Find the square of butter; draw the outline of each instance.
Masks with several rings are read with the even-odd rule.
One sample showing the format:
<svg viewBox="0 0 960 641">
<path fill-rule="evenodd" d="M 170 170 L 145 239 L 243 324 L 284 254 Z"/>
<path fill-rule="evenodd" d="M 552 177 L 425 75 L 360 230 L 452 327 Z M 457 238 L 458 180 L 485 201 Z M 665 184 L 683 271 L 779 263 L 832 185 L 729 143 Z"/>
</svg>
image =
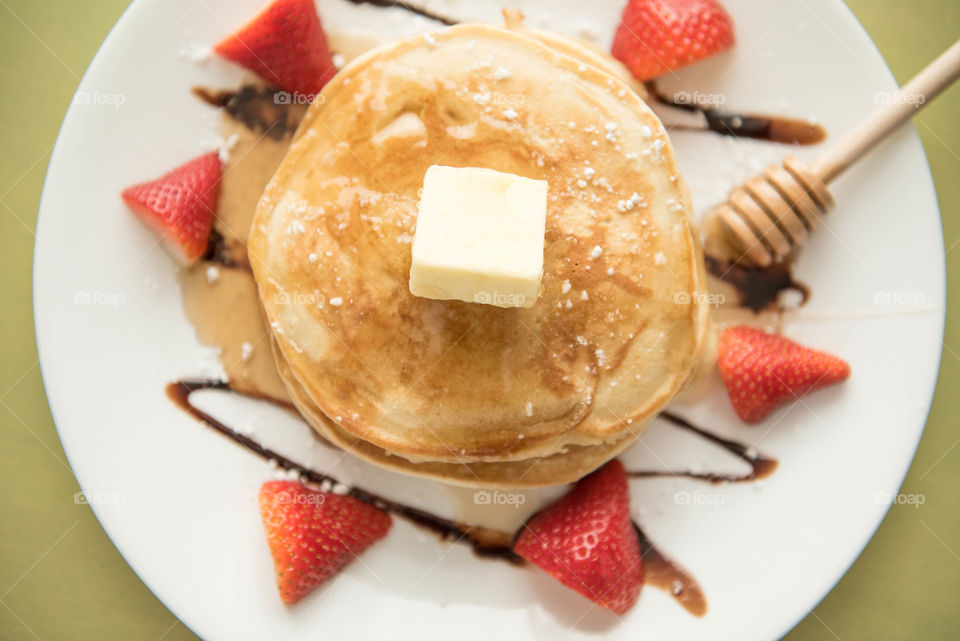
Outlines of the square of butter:
<svg viewBox="0 0 960 641">
<path fill-rule="evenodd" d="M 531 307 L 538 297 L 542 274 L 547 195 L 547 182 L 484 168 L 460 168 L 432 165 L 425 174 L 412 250 L 410 290 L 416 296 L 442 300 L 457 300 L 506 307 Z"/>
</svg>

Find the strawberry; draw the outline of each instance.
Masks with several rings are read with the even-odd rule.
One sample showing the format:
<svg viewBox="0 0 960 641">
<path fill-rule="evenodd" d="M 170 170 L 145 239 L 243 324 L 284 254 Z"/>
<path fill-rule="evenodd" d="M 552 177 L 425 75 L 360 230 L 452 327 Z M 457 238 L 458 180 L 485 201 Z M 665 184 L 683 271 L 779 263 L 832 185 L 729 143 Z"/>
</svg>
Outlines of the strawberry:
<svg viewBox="0 0 960 641">
<path fill-rule="evenodd" d="M 281 89 L 313 98 L 336 72 L 321 23 L 313 0 L 275 0 L 240 31 L 218 43 L 214 49 L 220 55 L 252 71 Z"/>
<path fill-rule="evenodd" d="M 217 208 L 222 170 L 221 162 L 216 153 L 207 153 L 171 171 L 158 179 L 129 187 L 122 192 L 122 198 L 140 219 L 159 234 L 173 254 L 184 264 L 191 264 L 203 256 L 207 248 Z"/>
<path fill-rule="evenodd" d="M 718 367 L 734 409 L 743 421 L 750 423 L 759 422 L 784 403 L 801 397 L 817 389 L 844 381 L 850 376 L 850 366 L 844 361 L 832 355 L 802 346 L 786 338 L 747 326 L 738 326 L 727 329 L 718 340 Z"/>
<path fill-rule="evenodd" d="M 618 614 L 624 613 L 636 603 L 642 585 L 643 571 L 639 541 L 629 514 L 629 493 L 626 473 L 620 461 L 614 460 L 581 480 L 564 496 L 538 513 L 525 524 L 514 544 L 515 553 L 538 566 L 563 584 Z"/>
<path fill-rule="evenodd" d="M 732 20 L 717 0 L 628 0 L 615 35 L 611 51 L 613 56 L 623 62 L 638 80 L 646 81 L 697 61 L 729 48 L 734 44 Z"/>
<path fill-rule="evenodd" d="M 371 545 L 385 536 L 392 524 L 391 517 L 376 507 L 349 496 L 312 490 L 299 483 L 288 481 L 269 481 L 262 485 L 259 495 L 259 506 L 269 548 L 273 558 L 279 592 L 284 604 L 294 604 L 315 588 L 334 576 Z"/>
</svg>

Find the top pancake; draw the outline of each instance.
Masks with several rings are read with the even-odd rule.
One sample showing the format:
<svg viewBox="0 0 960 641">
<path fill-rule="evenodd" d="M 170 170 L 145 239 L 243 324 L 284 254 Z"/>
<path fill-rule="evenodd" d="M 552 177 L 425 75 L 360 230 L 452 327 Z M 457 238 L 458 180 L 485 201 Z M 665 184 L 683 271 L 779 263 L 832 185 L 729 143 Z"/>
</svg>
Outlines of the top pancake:
<svg viewBox="0 0 960 641">
<path fill-rule="evenodd" d="M 260 200 L 249 240 L 249 254 L 264 310 L 280 353 L 304 395 L 345 432 L 411 461 L 506 461 L 548 456 L 579 446 L 619 442 L 659 411 L 686 382 L 699 358 L 706 322 L 700 252 L 690 217 L 689 198 L 664 129 L 646 105 L 617 77 L 548 47 L 533 37 L 491 26 L 463 25 L 378 48 L 345 67 L 326 87 L 306 115 L 289 152 Z M 531 309 L 511 309 L 413 297 L 408 288 L 412 236 L 424 172 L 432 164 L 485 167 L 549 182 L 542 293 Z"/>
</svg>

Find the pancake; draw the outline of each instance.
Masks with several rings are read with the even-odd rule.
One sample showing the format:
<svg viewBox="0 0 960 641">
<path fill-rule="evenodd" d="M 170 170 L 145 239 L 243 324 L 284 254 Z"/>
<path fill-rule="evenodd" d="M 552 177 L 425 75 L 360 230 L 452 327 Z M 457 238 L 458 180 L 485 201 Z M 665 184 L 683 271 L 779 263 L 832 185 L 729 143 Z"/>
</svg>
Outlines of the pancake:
<svg viewBox="0 0 960 641">
<path fill-rule="evenodd" d="M 287 385 L 289 395 L 300 413 L 317 431 L 328 442 L 364 460 L 384 468 L 409 475 L 439 480 L 449 484 L 492 489 L 512 489 L 536 487 L 576 481 L 632 445 L 645 426 L 635 425 L 635 434 L 628 434 L 621 440 L 613 443 L 591 446 L 571 446 L 563 452 L 545 457 L 514 461 L 492 462 L 438 462 L 428 461 L 414 462 L 391 453 L 344 431 L 315 406 L 290 372 L 285 360 L 280 353 L 275 341 L 271 341 L 278 371 Z"/>
<path fill-rule="evenodd" d="M 462 483 L 496 486 L 540 485 L 576 479 L 629 446 L 654 416 L 687 383 L 700 357 L 707 321 L 701 253 L 691 218 L 689 197 L 661 122 L 617 76 L 553 48 L 534 36 L 493 26 L 463 25 L 378 48 L 343 68 L 309 109 L 290 150 L 259 202 L 249 241 L 250 260 L 274 343 L 280 375 L 299 408 L 319 432 L 338 445 L 387 467 Z M 534 307 L 511 309 L 414 297 L 409 291 L 410 248 L 423 174 L 433 164 L 486 167 L 549 182 L 543 290 Z"/>
</svg>

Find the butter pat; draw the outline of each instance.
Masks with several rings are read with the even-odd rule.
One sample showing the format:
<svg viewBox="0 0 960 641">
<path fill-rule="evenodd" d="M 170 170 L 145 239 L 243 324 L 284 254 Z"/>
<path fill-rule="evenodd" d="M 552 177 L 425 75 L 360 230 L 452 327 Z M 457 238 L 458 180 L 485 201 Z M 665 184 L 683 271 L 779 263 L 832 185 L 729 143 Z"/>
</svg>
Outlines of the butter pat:
<svg viewBox="0 0 960 641">
<path fill-rule="evenodd" d="M 458 168 L 434 165 L 425 174 L 415 235 L 413 242 L 409 290 L 416 296 L 444 300 L 450 299 L 508 307 L 532 307 L 538 296 L 542 276 L 547 194 L 547 182 L 482 168 Z"/>
</svg>

